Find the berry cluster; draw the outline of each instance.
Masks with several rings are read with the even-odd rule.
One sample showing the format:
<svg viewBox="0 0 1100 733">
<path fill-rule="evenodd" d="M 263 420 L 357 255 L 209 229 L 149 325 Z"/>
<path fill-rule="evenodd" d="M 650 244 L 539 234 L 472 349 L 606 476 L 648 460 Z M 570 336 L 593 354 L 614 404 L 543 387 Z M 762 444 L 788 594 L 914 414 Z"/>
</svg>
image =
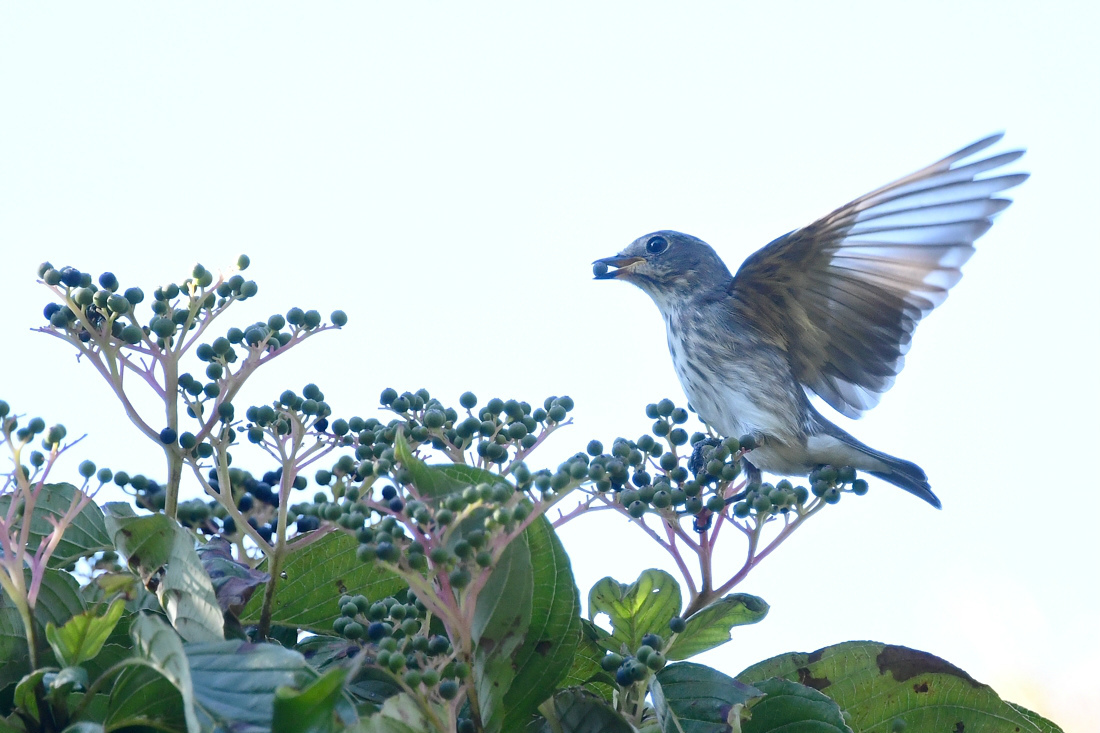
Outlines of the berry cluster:
<svg viewBox="0 0 1100 733">
<path fill-rule="evenodd" d="M 467 508 L 476 505 L 488 525 L 509 528 L 527 517 L 530 504 L 515 497 L 533 486 L 551 494 L 550 476 L 532 475 L 521 459 L 546 435 L 563 422 L 574 403 L 567 397 L 547 398 L 542 408 L 532 408 L 529 403 L 493 398 L 477 411 L 477 398 L 467 391 L 459 400 L 465 415 L 443 405 L 425 390 L 401 393 L 389 388 L 381 393 L 380 403 L 398 416 L 386 424 L 374 418 L 337 419 L 322 425 L 339 445 L 352 448 L 354 453 L 341 456 L 330 468 L 315 472 L 315 482 L 328 490 L 318 492 L 313 503 L 302 503 L 289 507 L 300 528 L 315 528 L 314 520 L 330 521 L 360 534 L 361 555 L 393 561 L 392 541 L 374 542 L 369 524 L 385 517 L 419 528 L 445 528 Z M 428 445 L 460 463 L 469 453 L 481 467 L 509 467 L 516 487 L 502 480 L 470 482 L 459 491 L 428 501 L 413 484 L 409 468 L 399 464 L 394 449 L 399 433 L 412 451 Z M 479 535 L 472 530 L 472 538 L 457 546 L 457 560 L 466 560 L 468 543 L 479 543 Z M 411 568 L 426 568 L 423 552 L 412 544 Z M 436 556 L 455 555 L 453 550 L 439 547 Z M 453 558 L 441 564 L 462 565 Z M 461 584 L 461 572 L 455 578 Z"/>
<path fill-rule="evenodd" d="M 665 399 L 647 406 L 646 413 L 654 422 L 649 432 L 632 441 L 621 438 L 615 440 L 609 454 L 598 440 L 588 443 L 586 454 L 576 454 L 563 468 L 573 480 L 587 480 L 584 489 L 592 496 L 618 505 L 633 518 L 640 518 L 651 511 L 672 520 L 680 515 L 695 515 L 697 530 L 709 526 L 709 515 L 726 512 L 731 503 L 733 516 L 742 519 L 753 516 L 757 522 L 793 511 L 803 514 L 812 494 L 828 503 L 837 503 L 842 492 L 866 493 L 867 482 L 855 478 L 854 469 L 825 467 L 810 476 L 811 490 L 784 480 L 775 485 L 757 482 L 735 487 L 735 483 L 741 475 L 741 458 L 757 446 L 753 435 L 718 440 L 697 432 L 690 435 L 681 427 L 687 420 L 688 412 Z"/>
<path fill-rule="evenodd" d="M 151 307 L 152 314 L 148 321 L 139 320 L 134 309 L 147 297 L 141 288 L 132 287 L 120 292 L 120 283 L 113 273 L 104 271 L 94 283 L 91 274 L 69 266 L 56 268 L 47 261 L 39 266 L 38 275 L 47 285 L 57 289 L 63 297 L 64 303 L 49 303 L 43 312 L 52 328 L 77 337 L 80 341 L 135 346 L 142 342 L 164 349 L 171 347 L 178 333 L 185 333 L 197 327 L 202 314 L 222 308 L 233 300 L 243 300 L 255 295 L 258 289 L 255 283 L 237 275 L 215 283 L 213 274 L 200 265 L 194 267 L 191 277 L 178 284 L 172 284 L 156 289 Z M 243 254 L 238 260 L 237 269 L 244 270 L 250 262 Z"/>
<path fill-rule="evenodd" d="M 410 590 L 401 594 L 404 598 L 389 597 L 373 602 L 362 595 L 339 597 L 340 615 L 333 624 L 334 632 L 364 648 L 375 665 L 387 669 L 411 689 L 447 700 L 453 699 L 458 693 L 460 684 L 470 673 L 470 665 L 456 660 L 450 640 L 444 635 L 431 633 L 428 622 L 428 610 Z"/>
<path fill-rule="evenodd" d="M 625 688 L 646 680 L 652 672 L 660 671 L 668 661 L 662 651 L 665 647 L 665 640 L 657 634 L 650 633 L 643 636 L 640 646 L 630 654 L 608 653 L 600 661 L 601 667 L 605 672 L 614 673 L 616 684 Z M 673 623 L 678 620 L 683 623 L 682 619 L 673 619 Z"/>
</svg>

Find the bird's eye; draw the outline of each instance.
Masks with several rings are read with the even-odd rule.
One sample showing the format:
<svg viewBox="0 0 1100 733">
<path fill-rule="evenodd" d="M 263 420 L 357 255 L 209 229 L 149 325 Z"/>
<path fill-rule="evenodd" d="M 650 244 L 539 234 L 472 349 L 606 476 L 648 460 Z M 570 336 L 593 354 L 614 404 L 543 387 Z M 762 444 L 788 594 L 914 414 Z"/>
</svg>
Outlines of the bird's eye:
<svg viewBox="0 0 1100 733">
<path fill-rule="evenodd" d="M 668 242 L 663 236 L 654 236 L 646 241 L 646 249 L 648 253 L 656 255 L 665 251 L 668 247 Z"/>
</svg>

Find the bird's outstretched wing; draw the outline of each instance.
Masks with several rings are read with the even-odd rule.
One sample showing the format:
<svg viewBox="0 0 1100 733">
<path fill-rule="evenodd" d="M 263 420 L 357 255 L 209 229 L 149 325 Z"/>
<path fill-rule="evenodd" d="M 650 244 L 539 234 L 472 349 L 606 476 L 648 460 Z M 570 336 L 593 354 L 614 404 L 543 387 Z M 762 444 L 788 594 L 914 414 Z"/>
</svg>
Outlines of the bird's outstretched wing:
<svg viewBox="0 0 1100 733">
<path fill-rule="evenodd" d="M 730 291 L 739 310 L 782 338 L 798 381 L 844 415 L 854 417 L 875 406 L 902 369 L 913 331 L 920 319 L 944 301 L 950 288 L 961 278 L 960 266 L 974 253 L 973 242 L 990 228 L 993 216 L 1011 203 L 995 195 L 1025 181 L 1027 173 L 978 177 L 1018 159 L 1024 151 L 1013 151 L 967 163 L 968 159 L 1002 138 L 1000 134 L 985 138 L 925 168 L 851 202 L 814 223 L 776 239 L 746 260 L 734 277 Z"/>
</svg>

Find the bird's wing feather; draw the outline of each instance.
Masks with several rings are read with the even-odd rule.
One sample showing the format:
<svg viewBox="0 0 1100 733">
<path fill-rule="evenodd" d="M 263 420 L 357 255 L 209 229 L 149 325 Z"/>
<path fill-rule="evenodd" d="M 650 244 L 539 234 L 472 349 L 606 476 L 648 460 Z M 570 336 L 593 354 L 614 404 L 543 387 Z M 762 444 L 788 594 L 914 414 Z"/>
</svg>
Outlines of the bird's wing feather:
<svg viewBox="0 0 1100 733">
<path fill-rule="evenodd" d="M 973 242 L 990 228 L 993 217 L 1011 203 L 995 195 L 1025 181 L 1027 173 L 976 177 L 1017 160 L 1024 151 L 1012 151 L 961 165 L 956 165 L 998 141 L 1002 135 L 994 135 L 975 143 L 923 169 L 854 200 L 808 226 L 778 238 L 745 261 L 731 283 L 731 294 L 740 311 L 782 338 L 798 381 L 840 412 L 852 418 L 875 406 L 902 368 L 916 324 L 942 302 L 961 275 L 960 268 L 974 252 Z"/>
</svg>

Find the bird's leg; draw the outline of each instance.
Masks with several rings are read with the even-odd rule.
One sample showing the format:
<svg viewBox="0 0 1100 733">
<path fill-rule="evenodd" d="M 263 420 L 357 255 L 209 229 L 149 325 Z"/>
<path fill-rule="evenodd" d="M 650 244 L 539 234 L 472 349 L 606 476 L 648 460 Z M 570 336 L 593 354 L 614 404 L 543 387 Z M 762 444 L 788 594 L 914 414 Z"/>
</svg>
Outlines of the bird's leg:
<svg viewBox="0 0 1100 733">
<path fill-rule="evenodd" d="M 762 472 L 747 460 L 744 454 L 741 459 L 741 463 L 746 476 L 746 482 L 744 487 L 741 491 L 726 499 L 726 505 L 729 506 L 745 498 L 751 490 L 759 486 L 762 482 Z"/>
</svg>

